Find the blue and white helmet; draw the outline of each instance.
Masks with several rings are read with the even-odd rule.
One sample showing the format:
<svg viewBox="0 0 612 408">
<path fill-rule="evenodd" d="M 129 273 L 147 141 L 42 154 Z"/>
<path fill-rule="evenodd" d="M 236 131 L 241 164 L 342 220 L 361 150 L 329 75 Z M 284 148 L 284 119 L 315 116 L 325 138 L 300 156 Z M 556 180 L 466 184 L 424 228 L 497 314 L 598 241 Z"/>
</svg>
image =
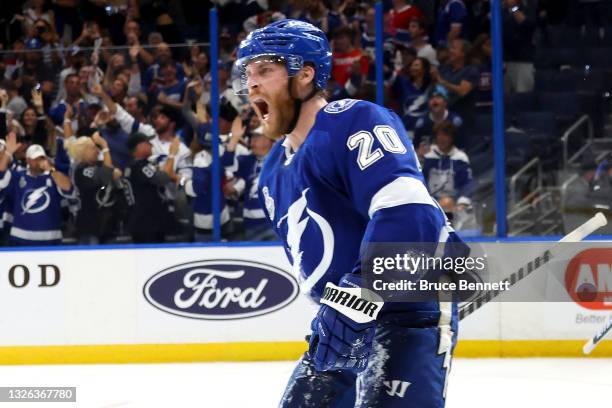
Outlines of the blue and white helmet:
<svg viewBox="0 0 612 408">
<path fill-rule="evenodd" d="M 232 84 L 235 93 L 239 95 L 247 94 L 248 90 L 245 71 L 248 64 L 254 60 L 265 59 L 280 63 L 284 63 L 290 77 L 295 75 L 306 63 L 313 63 L 315 70 L 315 84 L 318 89 L 325 89 L 331 73 L 332 55 L 329 43 L 324 32 L 310 23 L 289 19 L 284 19 L 272 23 L 263 28 L 255 30 L 249 34 L 247 38 L 240 43 L 237 58 L 232 73 Z"/>
</svg>

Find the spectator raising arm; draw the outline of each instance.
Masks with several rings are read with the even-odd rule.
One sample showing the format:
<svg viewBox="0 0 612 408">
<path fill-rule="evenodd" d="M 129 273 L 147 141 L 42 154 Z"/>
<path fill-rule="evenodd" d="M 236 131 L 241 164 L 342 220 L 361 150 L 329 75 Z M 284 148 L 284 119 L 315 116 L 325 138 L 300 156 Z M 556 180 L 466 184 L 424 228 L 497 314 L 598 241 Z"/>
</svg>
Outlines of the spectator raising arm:
<svg viewBox="0 0 612 408">
<path fill-rule="evenodd" d="M 139 53 L 142 48 L 138 43 L 134 43 L 130 48 L 129 52 L 131 63 L 130 73 L 130 77 L 128 85 L 128 96 L 135 96 L 139 95 L 142 87 L 141 82 L 141 77 L 140 68 L 138 62 L 138 57 Z"/>
<path fill-rule="evenodd" d="M 178 180 L 178 176 L 174 170 L 174 164 L 177 155 L 179 151 L 179 147 L 181 142 L 179 137 L 177 135 L 172 141 L 169 148 L 169 153 L 167 159 L 164 164 L 163 169 L 164 173 L 165 173 L 170 177 L 172 181 L 176 182 Z"/>
<path fill-rule="evenodd" d="M 6 172 L 9 168 L 12 161 L 13 155 L 21 146 L 21 143 L 17 143 L 17 137 L 15 132 L 10 132 L 6 137 L 6 141 L 4 150 L 0 158 L 0 173 Z"/>
<path fill-rule="evenodd" d="M 66 109 L 64 113 L 64 117 L 63 126 L 64 136 L 66 139 L 70 138 L 74 136 L 72 126 L 72 122 L 73 110 L 71 106 L 70 105 L 66 105 Z"/>
<path fill-rule="evenodd" d="M 100 98 L 105 105 L 124 131 L 129 134 L 136 132 L 140 132 L 148 136 L 154 136 L 156 133 L 154 128 L 147 124 L 141 123 L 138 121 L 131 115 L 119 104 L 115 103 L 112 99 L 103 89 L 101 85 L 97 84 L 92 87 L 92 93 Z"/>
<path fill-rule="evenodd" d="M 41 167 L 43 171 L 49 171 L 51 177 L 60 190 L 64 192 L 69 192 L 72 188 L 72 184 L 70 178 L 61 172 L 57 170 L 51 163 L 49 159 L 48 159 L 42 163 Z"/>
<path fill-rule="evenodd" d="M 111 157 L 110 152 L 107 141 L 101 136 L 99 132 L 96 131 L 92 136 L 92 139 L 94 143 L 102 148 L 101 151 L 103 155 L 103 165 L 107 167 L 113 168 L 112 158 Z"/>
</svg>

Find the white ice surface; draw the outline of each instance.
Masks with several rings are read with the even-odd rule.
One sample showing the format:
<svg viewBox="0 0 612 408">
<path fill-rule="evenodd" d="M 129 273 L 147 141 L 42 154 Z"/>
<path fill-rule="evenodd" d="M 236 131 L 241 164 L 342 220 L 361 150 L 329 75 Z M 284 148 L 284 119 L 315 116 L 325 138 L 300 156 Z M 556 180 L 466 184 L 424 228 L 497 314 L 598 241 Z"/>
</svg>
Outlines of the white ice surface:
<svg viewBox="0 0 612 408">
<path fill-rule="evenodd" d="M 39 407 L 60 408 L 64 407 L 103 408 L 163 407 L 168 408 L 271 408 L 276 406 L 294 365 L 294 362 L 267 362 L 263 363 L 218 363 L 184 364 L 11 366 L 0 366 L 0 386 L 77 386 L 77 403 L 0 403 L 1 407 Z M 612 359 L 458 359 L 453 362 L 447 401 L 447 408 L 532 408 L 573 408 L 612 407 Z"/>
</svg>

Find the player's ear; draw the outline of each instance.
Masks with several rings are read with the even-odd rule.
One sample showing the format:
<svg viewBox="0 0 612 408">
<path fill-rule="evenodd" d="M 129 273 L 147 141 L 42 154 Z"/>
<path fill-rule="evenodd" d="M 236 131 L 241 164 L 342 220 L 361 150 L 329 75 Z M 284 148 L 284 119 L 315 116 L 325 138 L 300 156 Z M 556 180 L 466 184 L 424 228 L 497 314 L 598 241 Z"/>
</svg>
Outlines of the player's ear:
<svg viewBox="0 0 612 408">
<path fill-rule="evenodd" d="M 310 65 L 305 65 L 300 71 L 299 73 L 301 81 L 299 81 L 305 84 L 314 81 L 315 73 L 315 68 Z"/>
<path fill-rule="evenodd" d="M 310 88 L 310 84 L 314 86 L 315 74 L 315 70 L 313 66 L 309 65 L 305 65 L 299 72 L 297 76 L 298 76 L 298 81 L 302 89 Z"/>
</svg>

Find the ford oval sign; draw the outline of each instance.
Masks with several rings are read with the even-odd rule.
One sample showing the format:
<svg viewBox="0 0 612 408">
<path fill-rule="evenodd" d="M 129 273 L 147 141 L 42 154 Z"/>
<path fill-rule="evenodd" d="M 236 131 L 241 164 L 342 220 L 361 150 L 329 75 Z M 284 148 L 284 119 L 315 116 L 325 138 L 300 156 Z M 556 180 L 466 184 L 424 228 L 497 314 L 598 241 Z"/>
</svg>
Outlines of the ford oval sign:
<svg viewBox="0 0 612 408">
<path fill-rule="evenodd" d="M 298 284 L 290 274 L 276 267 L 256 262 L 237 260 L 207 260 L 191 262 L 174 266 L 163 270 L 150 277 L 144 287 L 144 296 L 151 305 L 165 312 L 189 318 L 213 320 L 223 320 L 238 319 L 263 315 L 282 308 L 292 302 L 298 295 Z"/>
</svg>

